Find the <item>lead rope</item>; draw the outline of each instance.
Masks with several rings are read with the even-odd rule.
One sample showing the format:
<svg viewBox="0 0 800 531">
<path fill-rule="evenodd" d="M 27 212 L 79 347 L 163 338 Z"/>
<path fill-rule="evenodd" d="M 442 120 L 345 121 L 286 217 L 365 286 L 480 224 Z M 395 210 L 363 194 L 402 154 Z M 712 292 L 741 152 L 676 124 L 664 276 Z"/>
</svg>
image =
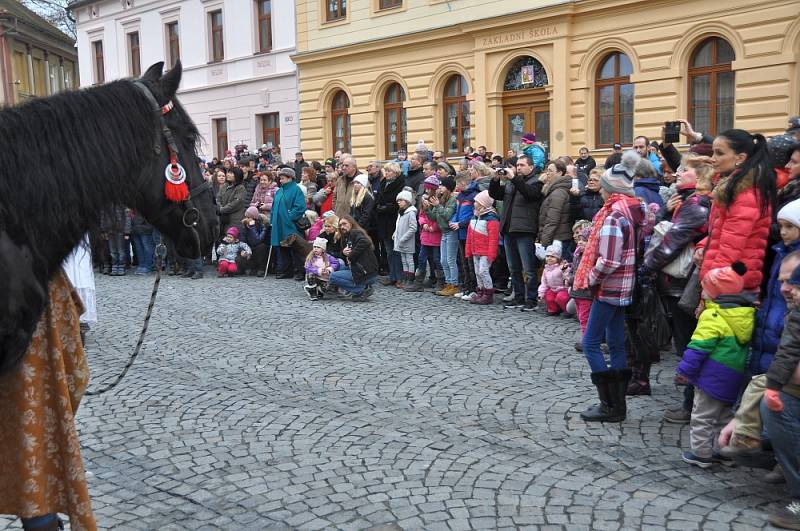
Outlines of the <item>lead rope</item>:
<svg viewBox="0 0 800 531">
<path fill-rule="evenodd" d="M 161 239 L 155 249 L 156 263 L 155 279 L 143 325 L 139 338 L 134 350 L 126 364 L 119 375 L 108 385 L 98 390 L 85 392 L 85 396 L 97 396 L 105 393 L 115 388 L 124 377 L 140 353 L 148 328 L 150 320 L 155 303 L 160 281 L 162 264 L 166 255 L 166 247 Z"/>
</svg>

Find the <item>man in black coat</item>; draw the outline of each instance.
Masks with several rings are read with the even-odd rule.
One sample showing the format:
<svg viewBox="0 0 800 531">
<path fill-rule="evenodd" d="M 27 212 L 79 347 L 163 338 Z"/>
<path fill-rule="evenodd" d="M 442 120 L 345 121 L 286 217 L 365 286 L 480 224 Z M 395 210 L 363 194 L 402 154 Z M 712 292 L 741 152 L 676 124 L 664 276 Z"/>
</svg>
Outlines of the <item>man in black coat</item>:
<svg viewBox="0 0 800 531">
<path fill-rule="evenodd" d="M 405 179 L 405 185 L 411 187 L 415 192 L 421 187 L 425 177 L 423 173 L 423 162 L 422 157 L 418 154 L 415 153 L 410 155 L 409 160 L 409 168 L 408 173 Z"/>
<path fill-rule="evenodd" d="M 539 211 L 544 197 L 542 192 L 543 184 L 539 179 L 540 175 L 534 169 L 533 162 L 526 156 L 520 156 L 517 160 L 516 172 L 503 187 L 498 174 L 493 178 L 489 187 L 489 195 L 497 201 L 503 201 L 504 208 L 501 223 L 501 233 L 503 234 L 506 257 L 511 276 L 515 299 L 504 306 L 507 310 L 519 308 L 523 311 L 532 311 L 536 308 L 538 296 L 538 261 L 535 254 L 535 243 L 538 232 Z M 528 280 L 523 280 L 523 270 Z"/>
</svg>

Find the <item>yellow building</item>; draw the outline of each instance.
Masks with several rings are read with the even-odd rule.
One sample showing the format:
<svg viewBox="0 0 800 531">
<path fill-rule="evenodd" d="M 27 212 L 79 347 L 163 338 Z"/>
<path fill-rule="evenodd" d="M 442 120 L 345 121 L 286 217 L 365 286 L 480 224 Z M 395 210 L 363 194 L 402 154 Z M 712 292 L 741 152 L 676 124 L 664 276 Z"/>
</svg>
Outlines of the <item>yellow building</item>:
<svg viewBox="0 0 800 531">
<path fill-rule="evenodd" d="M 687 117 L 698 130 L 714 134 L 732 126 L 772 134 L 783 131 L 789 116 L 800 114 L 800 0 L 732 0 L 708 2 L 692 0 L 576 0 L 570 1 L 510 0 L 297 0 L 297 54 L 292 57 L 299 67 L 301 145 L 307 159 L 321 159 L 342 148 L 362 159 L 392 159 L 398 146 L 412 149 L 420 138 L 430 147 L 456 157 L 466 145 L 484 145 L 496 154 L 516 145 L 522 133 L 535 129 L 539 139 L 548 142 L 552 154 L 574 154 L 585 144 L 596 156 L 605 157 L 614 141 L 629 145 L 636 134 L 659 138 L 664 121 Z"/>
</svg>

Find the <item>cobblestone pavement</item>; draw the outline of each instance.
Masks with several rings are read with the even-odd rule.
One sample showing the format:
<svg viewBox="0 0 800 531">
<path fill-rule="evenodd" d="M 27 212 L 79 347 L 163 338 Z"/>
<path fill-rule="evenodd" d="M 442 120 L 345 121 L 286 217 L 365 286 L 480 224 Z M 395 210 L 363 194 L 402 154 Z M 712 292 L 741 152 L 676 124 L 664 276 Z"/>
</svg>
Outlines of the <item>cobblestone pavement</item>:
<svg viewBox="0 0 800 531">
<path fill-rule="evenodd" d="M 681 463 L 678 450 L 689 440 L 687 427 L 662 423 L 661 411 L 677 403 L 678 392 L 671 382 L 676 360 L 670 359 L 657 367 L 653 396 L 630 399 L 629 419 L 622 424 L 586 425 L 578 414 L 595 400 L 584 358 L 573 350 L 576 321 L 466 304 L 425 294 L 399 293 L 395 288 L 378 288 L 370 303 L 335 301 L 310 302 L 296 281 L 252 278 L 185 280 L 165 276 L 143 354 L 115 392 L 84 400 L 77 422 L 95 510 L 101 528 L 134 529 L 418 529 L 433 530 L 500 529 L 756 529 L 765 526 L 765 511 L 771 503 L 785 499 L 786 490 L 762 483 L 759 470 L 722 468 L 703 471 Z M 88 346 L 94 388 L 114 377 L 134 345 L 153 277 L 97 278 L 100 321 L 91 334 Z M 0 518 L 0 528 L 17 528 L 19 523 Z"/>
</svg>

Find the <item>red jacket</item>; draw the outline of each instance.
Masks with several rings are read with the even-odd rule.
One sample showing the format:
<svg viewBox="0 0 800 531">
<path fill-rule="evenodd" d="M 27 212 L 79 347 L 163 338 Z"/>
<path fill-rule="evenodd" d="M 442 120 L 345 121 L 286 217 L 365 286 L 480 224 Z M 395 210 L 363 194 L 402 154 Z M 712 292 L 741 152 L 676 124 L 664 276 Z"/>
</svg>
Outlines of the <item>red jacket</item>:
<svg viewBox="0 0 800 531">
<path fill-rule="evenodd" d="M 493 262 L 497 257 L 499 246 L 500 224 L 499 219 L 494 212 L 489 212 L 478 218 L 473 218 L 469 223 L 467 230 L 467 238 L 465 246 L 465 254 L 467 258 L 474 256 L 483 256 L 488 257 L 489 261 Z"/>
<path fill-rule="evenodd" d="M 771 208 L 762 212 L 759 194 L 753 186 L 752 176 L 745 176 L 737 185 L 735 197 L 730 205 L 725 205 L 725 196 L 729 183 L 729 178 L 721 180 L 714 191 L 714 200 L 709 219 L 709 231 L 700 276 L 701 280 L 712 269 L 730 266 L 734 262 L 741 261 L 747 268 L 747 272 L 744 276 L 744 288 L 748 290 L 758 290 L 762 281 L 763 262 L 767 246 L 771 222 Z"/>
</svg>

